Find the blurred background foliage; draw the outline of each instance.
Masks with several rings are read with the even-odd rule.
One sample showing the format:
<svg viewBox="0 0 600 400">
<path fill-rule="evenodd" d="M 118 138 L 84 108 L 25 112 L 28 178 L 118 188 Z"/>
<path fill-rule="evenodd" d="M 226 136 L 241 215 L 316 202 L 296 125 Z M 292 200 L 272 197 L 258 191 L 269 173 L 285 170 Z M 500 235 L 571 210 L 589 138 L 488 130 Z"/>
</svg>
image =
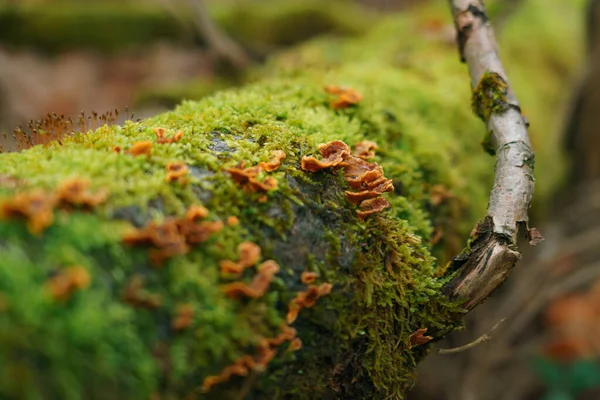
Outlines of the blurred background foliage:
<svg viewBox="0 0 600 400">
<path fill-rule="evenodd" d="M 469 316 L 465 331 L 445 339 L 438 347 L 450 347 L 464 344 L 490 329 L 499 319 L 508 318 L 489 343 L 454 356 L 433 355 L 421 367 L 419 383 L 410 396 L 414 399 L 516 399 L 579 400 L 600 398 L 600 207 L 599 137 L 600 75 L 599 1 L 593 0 L 487 0 L 491 20 L 498 31 L 501 56 L 525 112 L 532 123 L 533 144 L 537 152 L 537 185 L 533 215 L 547 241 L 534 251 L 528 249 L 513 275 L 497 294 Z M 253 62 L 242 69 L 220 55 L 197 25 L 198 16 L 187 0 L 6 0 L 0 2 L 0 131 L 11 132 L 14 127 L 53 112 L 74 117 L 82 110 L 104 111 L 129 107 L 141 118 L 172 107 L 184 99 L 199 99 L 216 91 L 252 80 L 254 69 L 270 55 L 319 36 L 359 36 L 392 12 L 415 12 L 411 6 L 430 2 L 441 11 L 424 19 L 426 25 L 452 43 L 454 34 L 445 0 L 206 0 L 210 19 L 226 38 L 231 38 Z M 542 63 L 553 65 L 549 73 L 540 73 L 533 67 Z M 7 149 L 15 149 L 9 135 L 0 142 Z M 550 103 L 555 112 L 551 115 L 537 113 Z M 397 40 L 411 40 L 411 35 L 424 33 L 408 32 Z M 529 85 L 542 90 L 529 91 Z"/>
</svg>

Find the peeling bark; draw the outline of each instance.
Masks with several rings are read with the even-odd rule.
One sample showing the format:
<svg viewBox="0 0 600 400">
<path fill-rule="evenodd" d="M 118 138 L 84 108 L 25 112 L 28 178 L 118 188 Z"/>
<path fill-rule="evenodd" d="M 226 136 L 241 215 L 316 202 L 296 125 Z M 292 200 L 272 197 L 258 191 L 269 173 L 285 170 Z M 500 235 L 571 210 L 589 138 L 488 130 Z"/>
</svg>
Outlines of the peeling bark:
<svg viewBox="0 0 600 400">
<path fill-rule="evenodd" d="M 511 87 L 498 55 L 494 32 L 486 15 L 483 0 L 449 0 L 457 32 L 457 41 L 462 61 L 467 64 L 473 88 L 478 88 L 483 79 L 492 75 L 498 77 L 498 91 L 488 90 L 476 96 L 480 104 L 475 104 L 476 108 L 489 108 L 480 114 L 486 125 L 489 136 L 489 144 L 496 155 L 495 178 L 485 219 L 475 227 L 472 233 L 470 246 L 453 260 L 453 269 L 458 271 L 452 279 L 444 288 L 444 292 L 451 297 L 465 299 L 464 308 L 468 312 L 481 302 L 503 282 L 521 256 L 516 248 L 519 225 L 528 226 L 528 211 L 534 188 L 533 168 L 534 158 L 527 132 L 527 122 L 522 115 L 514 92 Z M 536 230 L 536 243 L 542 239 Z"/>
</svg>

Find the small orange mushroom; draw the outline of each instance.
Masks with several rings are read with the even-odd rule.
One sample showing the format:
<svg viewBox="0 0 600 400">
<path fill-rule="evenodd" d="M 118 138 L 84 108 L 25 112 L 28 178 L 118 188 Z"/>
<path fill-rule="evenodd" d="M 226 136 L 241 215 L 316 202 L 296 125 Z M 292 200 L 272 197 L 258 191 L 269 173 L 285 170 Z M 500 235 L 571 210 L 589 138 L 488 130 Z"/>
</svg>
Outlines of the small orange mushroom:
<svg viewBox="0 0 600 400">
<path fill-rule="evenodd" d="M 345 108 L 356 105 L 362 100 L 363 96 L 351 88 L 345 88 L 334 85 L 325 86 L 325 91 L 331 94 L 338 95 L 337 99 L 331 103 L 331 108 L 338 109 Z"/>
<path fill-rule="evenodd" d="M 193 321 L 194 309 L 193 304 L 181 304 L 177 306 L 176 315 L 172 322 L 171 326 L 174 331 L 180 331 L 190 327 Z"/>
<path fill-rule="evenodd" d="M 27 220 L 27 227 L 29 232 L 35 235 L 39 234 L 52 224 L 54 220 L 53 209 L 57 201 L 55 196 L 47 194 L 40 190 L 30 192 L 17 194 L 13 197 L 0 203 L 0 220 L 23 218 Z"/>
<path fill-rule="evenodd" d="M 314 282 L 317 279 L 318 275 L 316 272 L 310 272 L 306 271 L 302 273 L 301 278 L 301 282 L 304 284 L 310 284 Z"/>
<path fill-rule="evenodd" d="M 424 334 L 427 330 L 427 328 L 419 328 L 419 329 L 410 335 L 409 340 L 408 347 L 409 349 L 426 343 L 432 340 L 432 337 L 428 336 L 424 336 Z"/>
<path fill-rule="evenodd" d="M 265 162 L 259 164 L 260 167 L 266 172 L 270 172 L 278 169 L 281 164 L 281 160 L 283 160 L 286 156 L 285 152 L 281 150 L 275 150 L 272 155 L 272 157 L 271 161 L 265 163 Z"/>
<path fill-rule="evenodd" d="M 61 206 L 64 207 L 81 207 L 86 209 L 90 209 L 93 207 L 106 201 L 108 197 L 108 190 L 99 190 L 93 193 L 88 190 L 91 185 L 89 181 L 79 178 L 75 178 L 64 181 L 57 189 L 57 196 Z"/>
<path fill-rule="evenodd" d="M 167 163 L 166 168 L 167 172 L 166 181 L 171 182 L 179 179 L 186 175 L 189 171 L 188 166 L 184 163 L 180 161 L 173 162 Z"/>
<path fill-rule="evenodd" d="M 149 141 L 140 141 L 135 143 L 134 143 L 132 147 L 129 149 L 129 153 L 135 156 L 145 155 L 149 155 L 151 152 L 153 144 Z"/>
<path fill-rule="evenodd" d="M 47 288 L 53 299 L 60 301 L 66 301 L 77 290 L 85 289 L 90 286 L 91 278 L 88 271 L 84 268 L 79 266 L 65 268 L 60 271 L 47 282 Z"/>
<path fill-rule="evenodd" d="M 228 284 L 223 287 L 223 290 L 228 297 L 237 298 L 244 296 L 254 298 L 258 298 L 264 295 L 269 287 L 275 273 L 279 272 L 280 267 L 274 260 L 267 260 L 258 267 L 258 272 L 254 277 L 250 284 L 246 284 L 242 282 L 235 282 Z"/>
<path fill-rule="evenodd" d="M 362 159 L 366 160 L 375 157 L 375 152 L 378 148 L 378 146 L 374 141 L 365 140 L 355 144 L 354 149 L 353 155 Z"/>
<path fill-rule="evenodd" d="M 298 292 L 295 298 L 291 300 L 288 306 L 288 312 L 286 316 L 286 320 L 288 324 L 293 323 L 297 318 L 299 311 L 303 308 L 309 308 L 314 306 L 319 298 L 327 295 L 331 292 L 333 285 L 329 283 L 324 283 L 318 286 L 314 285 L 310 285 L 306 291 Z"/>
</svg>

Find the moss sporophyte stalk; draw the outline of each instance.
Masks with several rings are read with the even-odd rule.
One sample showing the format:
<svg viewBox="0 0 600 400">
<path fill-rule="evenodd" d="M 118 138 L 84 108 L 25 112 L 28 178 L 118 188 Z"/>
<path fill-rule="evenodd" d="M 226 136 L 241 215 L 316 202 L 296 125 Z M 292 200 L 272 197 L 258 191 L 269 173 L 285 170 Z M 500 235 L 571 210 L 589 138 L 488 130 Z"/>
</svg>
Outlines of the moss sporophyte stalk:
<svg viewBox="0 0 600 400">
<path fill-rule="evenodd" d="M 443 270 L 450 256 L 458 253 L 477 218 L 484 213 L 493 172 L 493 159 L 479 149 L 484 128 L 465 103 L 471 94 L 453 45 L 434 32 L 397 40 L 408 32 L 420 32 L 435 10 L 381 20 L 367 35 L 347 40 L 319 39 L 271 59 L 256 75 L 262 78 L 241 88 L 223 91 L 197 101 L 185 101 L 174 110 L 142 121 L 132 121 L 72 134 L 70 130 L 21 152 L 0 156 L 0 398 L 122 399 L 175 398 L 228 399 L 401 398 L 414 383 L 416 366 L 434 340 L 457 327 L 452 317 L 460 308 L 439 291 L 453 271 Z M 556 65 L 540 59 L 537 72 Z"/>
</svg>

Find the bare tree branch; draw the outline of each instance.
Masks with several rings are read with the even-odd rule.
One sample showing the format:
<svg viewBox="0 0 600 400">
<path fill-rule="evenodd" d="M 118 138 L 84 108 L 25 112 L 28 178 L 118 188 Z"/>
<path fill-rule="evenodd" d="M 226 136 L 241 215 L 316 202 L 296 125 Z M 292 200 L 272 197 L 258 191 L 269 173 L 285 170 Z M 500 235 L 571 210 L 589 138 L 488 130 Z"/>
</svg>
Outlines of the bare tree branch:
<svg viewBox="0 0 600 400">
<path fill-rule="evenodd" d="M 203 0 L 187 0 L 194 14 L 194 23 L 197 29 L 208 44 L 210 48 L 223 58 L 229 61 L 237 68 L 242 69 L 248 66 L 251 62 L 251 60 L 242 47 L 241 47 L 234 41 L 220 30 L 210 17 Z"/>
<path fill-rule="evenodd" d="M 439 354 L 454 354 L 462 352 L 470 349 L 482 343 L 489 342 L 492 338 L 491 333 L 495 331 L 506 319 L 506 317 L 494 325 L 491 330 L 487 333 L 482 335 L 473 341 L 465 345 L 454 348 L 446 349 L 438 349 L 437 352 Z"/>
<path fill-rule="evenodd" d="M 473 89 L 473 108 L 486 124 L 489 137 L 486 141 L 488 151 L 496 155 L 496 172 L 486 217 L 473 230 L 468 248 L 453 260 L 452 271 L 459 271 L 444 288 L 444 292 L 452 298 L 465 299 L 464 307 L 468 313 L 504 281 L 510 271 L 521 257 L 516 248 L 519 226 L 527 227 L 528 219 L 527 215 L 534 188 L 533 170 L 534 158 L 527 132 L 527 125 L 498 56 L 495 37 L 482 0 L 449 0 L 457 33 L 457 40 L 462 61 L 467 63 Z M 542 239 L 537 232 L 532 230 L 531 243 Z"/>
</svg>

